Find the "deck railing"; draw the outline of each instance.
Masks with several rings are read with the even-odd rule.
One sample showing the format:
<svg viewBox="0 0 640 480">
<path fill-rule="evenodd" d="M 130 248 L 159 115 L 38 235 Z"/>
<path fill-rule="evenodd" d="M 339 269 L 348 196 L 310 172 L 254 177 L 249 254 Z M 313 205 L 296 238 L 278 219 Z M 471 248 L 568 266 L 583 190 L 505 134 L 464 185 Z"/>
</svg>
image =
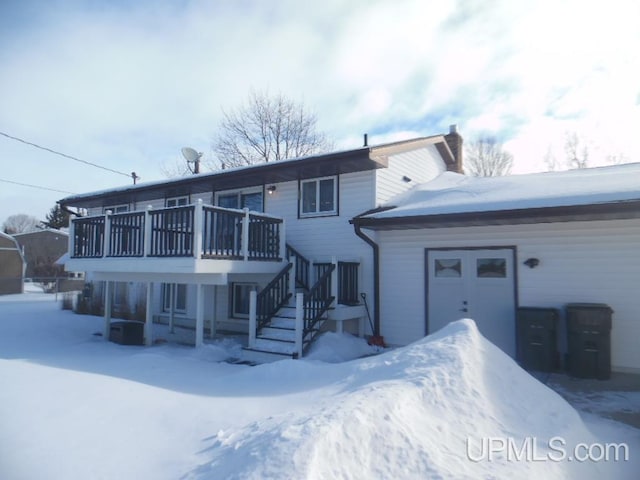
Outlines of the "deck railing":
<svg viewBox="0 0 640 480">
<path fill-rule="evenodd" d="M 98 258 L 103 256 L 104 248 L 105 216 L 98 217 L 78 218 L 73 221 L 73 231 L 70 236 L 71 246 L 70 251 L 75 258 Z"/>
<path fill-rule="evenodd" d="M 138 257 L 144 255 L 144 240 L 145 218 L 145 212 L 132 212 L 115 214 L 110 216 L 110 228 L 108 256 L 115 257 Z"/>
<path fill-rule="evenodd" d="M 279 218 L 246 210 L 230 209 L 199 204 L 115 214 L 108 212 L 104 215 L 74 219 L 71 224 L 70 249 L 73 258 L 134 257 L 188 257 L 208 259 L 281 261 L 285 256 L 284 233 L 284 221 Z"/>
</svg>

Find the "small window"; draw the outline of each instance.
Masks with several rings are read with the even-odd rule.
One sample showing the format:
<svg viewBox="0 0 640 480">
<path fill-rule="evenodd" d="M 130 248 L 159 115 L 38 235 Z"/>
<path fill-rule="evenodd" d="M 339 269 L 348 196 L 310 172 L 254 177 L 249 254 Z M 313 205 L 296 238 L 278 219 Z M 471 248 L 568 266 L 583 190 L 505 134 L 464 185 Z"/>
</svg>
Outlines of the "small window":
<svg viewBox="0 0 640 480">
<path fill-rule="evenodd" d="M 183 206 L 188 205 L 189 201 L 188 197 L 187 196 L 184 196 L 180 197 L 166 198 L 166 207 L 170 207 Z"/>
<path fill-rule="evenodd" d="M 178 312 L 185 312 L 186 310 L 187 284 L 175 284 L 174 295 L 174 310 Z M 170 311 L 171 305 L 171 284 L 163 284 L 163 310 L 167 312 Z"/>
<path fill-rule="evenodd" d="M 506 278 L 506 259 L 502 258 L 479 258 L 477 261 L 477 278 Z"/>
<path fill-rule="evenodd" d="M 436 259 L 434 264 L 435 272 L 435 277 L 442 278 L 460 278 L 462 274 L 462 268 L 461 259 L 457 258 L 451 259 Z"/>
<path fill-rule="evenodd" d="M 301 187 L 300 208 L 301 216 L 314 216 L 337 215 L 337 181 L 336 177 L 329 177 L 327 178 L 316 179 L 301 182 Z"/>
<path fill-rule="evenodd" d="M 249 318 L 250 291 L 257 290 L 257 285 L 253 283 L 232 283 L 232 297 L 231 301 L 232 307 L 232 316 L 240 318 Z"/>
<path fill-rule="evenodd" d="M 129 205 L 127 204 L 120 204 L 122 205 L 117 205 L 104 207 L 103 211 L 106 213 L 107 211 L 111 211 L 113 213 L 121 213 L 128 212 L 129 210 Z"/>
</svg>

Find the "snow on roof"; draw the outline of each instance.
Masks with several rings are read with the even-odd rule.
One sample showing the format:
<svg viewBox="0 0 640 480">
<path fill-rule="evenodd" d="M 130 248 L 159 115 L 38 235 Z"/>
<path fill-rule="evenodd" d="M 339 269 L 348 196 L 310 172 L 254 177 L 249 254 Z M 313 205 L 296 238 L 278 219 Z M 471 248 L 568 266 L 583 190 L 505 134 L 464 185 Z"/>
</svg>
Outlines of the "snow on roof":
<svg viewBox="0 0 640 480">
<path fill-rule="evenodd" d="M 447 171 L 430 182 L 418 185 L 412 189 L 391 199 L 385 206 L 393 208 L 364 216 L 368 218 L 388 218 L 478 212 L 584 205 L 640 200 L 640 163 L 566 171 L 494 177 L 472 177 Z"/>
<path fill-rule="evenodd" d="M 195 176 L 190 175 L 173 178 L 151 181 L 92 191 L 87 193 L 79 194 L 74 194 L 64 198 L 60 202 L 73 201 L 89 196 L 96 196 L 108 194 L 121 193 L 180 183 L 186 181 L 201 180 L 222 175 L 271 167 L 275 164 L 279 166 L 289 164 L 294 164 L 324 157 L 337 157 L 341 155 L 370 151 L 377 149 L 389 147 L 420 141 L 436 141 L 441 138 L 445 137 L 441 134 L 407 139 L 355 148 L 339 150 L 331 152 L 327 152 L 304 156 L 278 160 L 277 162 L 262 162 L 251 165 L 227 168 L 220 170 L 209 172 L 201 173 Z"/>
<path fill-rule="evenodd" d="M 57 229 L 53 228 L 37 228 L 39 229 L 29 231 L 27 232 L 17 233 L 12 236 L 16 237 L 23 236 L 42 233 L 43 232 L 48 232 L 56 234 L 59 234 L 67 236 L 69 235 L 68 230 L 68 228 Z"/>
</svg>

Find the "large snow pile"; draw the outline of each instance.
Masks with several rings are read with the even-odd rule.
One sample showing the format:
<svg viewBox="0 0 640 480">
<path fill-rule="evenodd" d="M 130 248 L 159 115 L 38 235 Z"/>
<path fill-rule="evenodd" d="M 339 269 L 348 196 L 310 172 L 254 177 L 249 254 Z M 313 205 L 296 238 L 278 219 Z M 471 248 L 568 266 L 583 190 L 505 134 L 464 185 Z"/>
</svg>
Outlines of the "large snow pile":
<svg viewBox="0 0 640 480">
<path fill-rule="evenodd" d="M 49 294 L 0 297 L 0 476 L 3 480 L 100 478 L 105 479 L 161 479 L 292 478 L 510 478 L 636 478 L 640 443 L 635 429 L 620 429 L 614 421 L 600 429 L 609 441 L 630 442 L 631 462 L 557 462 L 544 458 L 549 452 L 547 444 L 552 437 L 564 438 L 568 454 L 576 441 L 588 444 L 596 441 L 575 412 L 564 400 L 520 369 L 513 361 L 482 337 L 471 320 L 460 321 L 413 345 L 345 363 L 326 363 L 318 358 L 335 361 L 338 355 L 370 353 L 361 341 L 338 335 L 326 335 L 314 349 L 315 360 L 289 360 L 253 367 L 219 362 L 226 356 L 234 356 L 238 347 L 225 339 L 199 349 L 171 344 L 149 347 L 130 347 L 112 344 L 92 334 L 102 330 L 102 319 L 61 311 Z M 504 453 L 482 458 L 482 439 L 510 439 L 516 448 L 535 441 L 536 452 L 524 452 L 530 460 L 509 458 Z"/>
<path fill-rule="evenodd" d="M 601 473 L 595 464 L 545 461 L 538 460 L 546 454 L 556 455 L 546 447 L 552 437 L 562 437 L 568 446 L 596 441 L 585 427 L 577 413 L 561 397 L 538 382 L 517 366 L 511 359 L 481 336 L 472 320 L 463 320 L 451 324 L 440 332 L 410 346 L 382 355 L 338 367 L 343 376 L 334 395 L 317 402 L 312 398 L 297 410 L 254 422 L 244 427 L 220 431 L 210 451 L 211 462 L 200 467 L 187 477 L 193 479 L 217 478 L 252 479 L 275 478 L 566 478 L 600 478 Z M 507 454 L 480 462 L 482 438 L 513 439 L 513 444 L 520 447 L 532 438 L 536 441 L 536 461 L 524 462 L 508 461 Z M 261 375 L 265 382 L 278 381 L 270 365 Z"/>
</svg>

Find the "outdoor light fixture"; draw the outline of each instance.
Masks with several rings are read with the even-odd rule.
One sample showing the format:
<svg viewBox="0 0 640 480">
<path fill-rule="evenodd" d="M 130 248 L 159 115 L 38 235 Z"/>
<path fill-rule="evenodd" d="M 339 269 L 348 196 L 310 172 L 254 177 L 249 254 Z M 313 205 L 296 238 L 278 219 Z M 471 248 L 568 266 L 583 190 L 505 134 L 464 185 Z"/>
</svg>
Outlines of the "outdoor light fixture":
<svg viewBox="0 0 640 480">
<path fill-rule="evenodd" d="M 523 262 L 524 264 L 530 268 L 534 268 L 539 265 L 540 261 L 538 258 L 529 258 Z"/>
<path fill-rule="evenodd" d="M 405 176 L 402 177 L 402 181 L 406 183 L 408 183 L 412 181 L 413 180 L 409 177 L 405 175 Z"/>
<path fill-rule="evenodd" d="M 267 190 L 270 195 L 274 193 L 276 190 L 276 186 L 274 185 L 272 185 L 268 187 Z"/>
</svg>

